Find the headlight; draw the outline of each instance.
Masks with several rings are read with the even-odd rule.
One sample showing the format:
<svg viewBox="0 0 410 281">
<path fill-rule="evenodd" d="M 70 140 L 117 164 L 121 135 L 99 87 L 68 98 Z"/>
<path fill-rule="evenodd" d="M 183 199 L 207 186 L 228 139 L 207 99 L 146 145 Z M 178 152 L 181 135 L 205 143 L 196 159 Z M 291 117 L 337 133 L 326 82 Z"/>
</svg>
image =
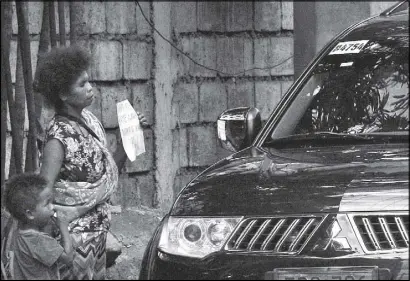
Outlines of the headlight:
<svg viewBox="0 0 410 281">
<path fill-rule="evenodd" d="M 185 218 L 169 217 L 163 228 L 159 244 L 159 248 L 163 251 L 170 254 L 185 256 L 189 257 L 202 258 L 209 254 L 220 250 L 238 223 L 240 222 L 241 218 L 197 218 L 189 217 Z"/>
</svg>

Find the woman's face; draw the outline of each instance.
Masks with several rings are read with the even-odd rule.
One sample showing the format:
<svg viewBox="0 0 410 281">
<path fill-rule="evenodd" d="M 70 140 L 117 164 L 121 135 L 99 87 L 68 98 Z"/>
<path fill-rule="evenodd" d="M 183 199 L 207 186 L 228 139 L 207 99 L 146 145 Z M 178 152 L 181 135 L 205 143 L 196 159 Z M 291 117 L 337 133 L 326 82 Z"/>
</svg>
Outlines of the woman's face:
<svg viewBox="0 0 410 281">
<path fill-rule="evenodd" d="M 82 109 L 88 106 L 93 102 L 94 98 L 94 93 L 91 85 L 89 81 L 89 77 L 87 72 L 83 71 L 77 79 L 72 85 L 70 89 L 70 93 L 67 95 L 63 95 L 62 99 L 64 103 L 68 104 L 73 107 L 78 109 Z"/>
</svg>

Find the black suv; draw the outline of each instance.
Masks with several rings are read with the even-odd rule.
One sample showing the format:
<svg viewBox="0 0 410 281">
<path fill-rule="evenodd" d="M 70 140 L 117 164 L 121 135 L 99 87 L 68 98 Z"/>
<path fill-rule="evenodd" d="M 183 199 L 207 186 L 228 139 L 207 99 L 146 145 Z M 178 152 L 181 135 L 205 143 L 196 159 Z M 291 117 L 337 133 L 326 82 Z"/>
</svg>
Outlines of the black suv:
<svg viewBox="0 0 410 281">
<path fill-rule="evenodd" d="M 408 279 L 409 229 L 409 142 L 409 66 L 408 1 L 404 1 L 378 16 L 353 25 L 335 38 L 322 50 L 290 88 L 262 128 L 259 110 L 252 108 L 234 108 L 221 114 L 217 122 L 219 142 L 235 153 L 211 166 L 191 181 L 180 193 L 170 211 L 160 223 L 147 247 L 142 263 L 140 279 L 262 279 L 317 280 Z"/>
</svg>

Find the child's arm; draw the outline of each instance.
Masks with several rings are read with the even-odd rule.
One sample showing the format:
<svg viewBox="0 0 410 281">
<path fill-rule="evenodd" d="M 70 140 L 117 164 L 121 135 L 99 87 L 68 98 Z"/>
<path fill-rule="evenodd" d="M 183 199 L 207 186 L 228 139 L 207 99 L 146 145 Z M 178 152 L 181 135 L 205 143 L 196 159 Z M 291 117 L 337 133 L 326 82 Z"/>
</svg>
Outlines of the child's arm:
<svg viewBox="0 0 410 281">
<path fill-rule="evenodd" d="M 57 213 L 57 224 L 60 230 L 62 242 L 62 245 L 64 249 L 64 251 L 61 255 L 58 261 L 68 265 L 72 263 L 73 262 L 74 254 L 71 238 L 68 231 L 68 224 L 69 222 L 65 219 L 61 213 Z"/>
</svg>

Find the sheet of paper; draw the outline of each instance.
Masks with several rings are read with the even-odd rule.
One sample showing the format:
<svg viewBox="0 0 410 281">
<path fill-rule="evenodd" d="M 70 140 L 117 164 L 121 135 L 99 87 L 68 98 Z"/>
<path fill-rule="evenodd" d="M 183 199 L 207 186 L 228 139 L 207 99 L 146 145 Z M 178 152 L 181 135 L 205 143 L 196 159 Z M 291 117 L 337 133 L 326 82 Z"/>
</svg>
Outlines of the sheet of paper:
<svg viewBox="0 0 410 281">
<path fill-rule="evenodd" d="M 137 113 L 136 112 L 128 100 L 125 100 L 117 103 L 117 111 L 118 121 L 124 149 L 130 161 L 135 161 L 136 157 L 141 154 L 145 152 L 145 147 L 143 131 L 140 125 Z"/>
</svg>

